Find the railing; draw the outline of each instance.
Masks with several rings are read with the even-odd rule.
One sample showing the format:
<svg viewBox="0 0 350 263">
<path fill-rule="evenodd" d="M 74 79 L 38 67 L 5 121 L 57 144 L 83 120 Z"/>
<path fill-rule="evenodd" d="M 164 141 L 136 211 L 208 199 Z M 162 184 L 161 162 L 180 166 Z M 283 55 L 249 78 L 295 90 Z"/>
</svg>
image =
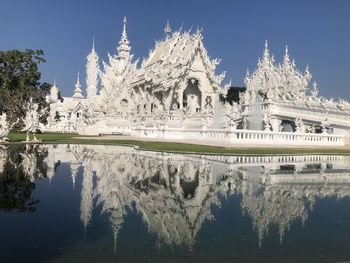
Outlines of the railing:
<svg viewBox="0 0 350 263">
<path fill-rule="evenodd" d="M 174 139 L 192 141 L 205 141 L 209 143 L 216 143 L 226 145 L 228 144 L 233 145 L 237 144 L 250 145 L 258 144 L 259 145 L 285 145 L 304 146 L 302 145 L 311 146 L 311 145 L 318 146 L 341 146 L 345 145 L 343 135 L 325 134 L 298 133 L 286 132 L 259 131 L 255 130 L 225 129 L 193 129 L 171 128 L 134 128 L 132 131 L 132 135 L 140 137 L 167 139 Z"/>
</svg>

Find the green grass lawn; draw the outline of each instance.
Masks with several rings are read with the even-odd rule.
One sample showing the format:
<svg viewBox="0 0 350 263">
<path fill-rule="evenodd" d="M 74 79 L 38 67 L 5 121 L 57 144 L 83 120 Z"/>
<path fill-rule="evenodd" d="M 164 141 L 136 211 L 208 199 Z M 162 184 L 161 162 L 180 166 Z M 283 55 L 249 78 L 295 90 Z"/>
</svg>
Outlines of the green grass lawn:
<svg viewBox="0 0 350 263">
<path fill-rule="evenodd" d="M 37 139 L 41 140 L 44 142 L 60 142 L 65 141 L 77 136 L 77 134 L 72 134 L 54 133 L 45 133 L 41 134 L 38 134 L 36 135 Z M 21 142 L 25 141 L 26 137 L 26 134 L 24 133 L 19 133 L 11 132 L 9 136 L 10 142 Z"/>
<path fill-rule="evenodd" d="M 342 148 L 275 148 L 258 147 L 254 148 L 230 147 L 229 148 L 190 144 L 183 143 L 165 142 L 137 141 L 138 140 L 98 140 L 93 137 L 90 139 L 81 139 L 73 138 L 79 136 L 75 134 L 45 133 L 43 134 L 38 134 L 36 137 L 44 143 L 64 143 L 110 145 L 124 145 L 137 146 L 142 149 L 147 150 L 174 152 L 194 153 L 213 154 L 271 154 L 269 155 L 276 154 L 350 154 L 350 148 L 346 147 Z M 10 133 L 9 137 L 11 142 L 19 143 L 24 141 L 26 136 L 24 133 Z"/>
</svg>

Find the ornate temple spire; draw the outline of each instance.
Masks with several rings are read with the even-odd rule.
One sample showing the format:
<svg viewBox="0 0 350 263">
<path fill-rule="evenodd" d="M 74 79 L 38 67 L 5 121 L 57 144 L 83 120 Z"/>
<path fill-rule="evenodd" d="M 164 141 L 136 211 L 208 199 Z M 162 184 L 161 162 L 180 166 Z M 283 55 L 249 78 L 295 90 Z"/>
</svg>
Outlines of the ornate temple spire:
<svg viewBox="0 0 350 263">
<path fill-rule="evenodd" d="M 170 38 L 172 30 L 170 24 L 169 20 L 168 19 L 165 27 L 164 29 L 165 35 L 165 36 L 167 39 Z"/>
<path fill-rule="evenodd" d="M 97 89 L 99 80 L 98 78 L 100 73 L 99 62 L 99 58 L 95 50 L 94 39 L 93 37 L 92 49 L 88 56 L 87 55 L 86 74 L 86 89 L 87 99 L 93 100 L 95 97 L 97 93 Z"/>
<path fill-rule="evenodd" d="M 265 45 L 263 55 L 264 58 L 269 58 L 270 55 L 269 54 L 268 42 L 269 41 L 265 40 Z"/>
<path fill-rule="evenodd" d="M 56 80 L 54 78 L 54 83 L 52 87 L 51 85 L 50 94 L 50 98 L 52 102 L 53 100 L 53 102 L 58 100 L 58 96 L 59 90 L 56 84 Z"/>
<path fill-rule="evenodd" d="M 123 30 L 122 34 L 121 39 L 119 42 L 118 52 L 118 56 L 122 57 L 126 57 L 129 56 L 130 51 L 131 47 L 129 45 L 130 43 L 127 37 L 126 27 L 127 21 L 126 17 L 124 15 L 123 26 Z"/>
<path fill-rule="evenodd" d="M 290 61 L 288 49 L 288 45 L 286 45 L 285 50 L 284 61 L 288 61 L 286 60 Z"/>
<path fill-rule="evenodd" d="M 274 57 L 270 55 L 268 44 L 268 42 L 269 41 L 265 40 L 265 44 L 262 58 L 260 60 L 259 58 L 258 68 L 263 68 L 267 70 L 268 69 L 272 67 L 273 67 L 274 59 Z"/>
<path fill-rule="evenodd" d="M 74 93 L 72 97 L 75 98 L 84 98 L 82 94 L 81 86 L 80 81 L 79 73 L 78 72 L 77 79 L 75 86 Z"/>
<path fill-rule="evenodd" d="M 309 65 L 307 65 L 304 73 L 304 79 L 308 84 L 309 82 L 312 78 L 312 74 L 311 74 Z"/>
<path fill-rule="evenodd" d="M 283 58 L 282 67 L 286 72 L 285 73 L 289 71 L 293 68 L 293 63 L 291 63 L 291 62 L 288 49 L 288 45 L 286 45 L 285 49 L 285 53 Z"/>
</svg>

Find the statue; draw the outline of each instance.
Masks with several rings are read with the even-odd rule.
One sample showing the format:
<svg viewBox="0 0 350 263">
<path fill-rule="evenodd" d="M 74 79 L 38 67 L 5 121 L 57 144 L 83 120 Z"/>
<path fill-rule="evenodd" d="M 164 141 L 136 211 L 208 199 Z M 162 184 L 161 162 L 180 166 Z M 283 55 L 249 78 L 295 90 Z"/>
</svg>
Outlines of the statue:
<svg viewBox="0 0 350 263">
<path fill-rule="evenodd" d="M 271 127 L 270 122 L 268 115 L 268 114 L 265 113 L 263 117 L 264 127 L 264 131 L 271 131 Z"/>
<path fill-rule="evenodd" d="M 327 118 L 326 117 L 322 123 L 321 122 L 322 134 L 327 134 L 328 132 L 327 131 L 327 127 L 329 124 L 329 122 Z"/>
<path fill-rule="evenodd" d="M 198 96 L 192 94 L 188 96 L 188 109 L 189 113 L 193 114 L 196 113 L 197 109 L 200 109 L 200 104 Z"/>
<path fill-rule="evenodd" d="M 18 120 L 10 125 L 8 121 L 7 120 L 7 115 L 6 113 L 2 113 L 2 115 L 0 115 L 0 142 L 4 142 L 9 141 L 8 136 L 9 133 L 13 126 L 17 123 L 18 123 Z"/>
<path fill-rule="evenodd" d="M 246 116 L 244 116 L 243 119 L 243 129 L 246 130 L 248 129 L 248 120 Z"/>
<path fill-rule="evenodd" d="M 278 132 L 283 132 L 284 130 L 284 125 L 282 123 L 281 121 L 281 123 L 278 127 Z"/>
<path fill-rule="evenodd" d="M 295 119 L 296 131 L 297 133 L 301 133 L 305 132 L 305 127 L 302 119 L 301 118 L 297 118 Z"/>
<path fill-rule="evenodd" d="M 45 110 L 42 110 L 39 114 L 38 109 L 38 104 L 34 103 L 33 102 L 31 98 L 30 101 L 27 105 L 26 110 L 26 115 L 23 121 L 25 125 L 25 127 L 20 131 L 26 131 L 26 142 L 31 142 L 29 134 L 32 133 L 33 135 L 33 140 L 31 140 L 35 142 L 38 141 L 35 135 L 37 130 L 39 129 L 39 120 L 41 116 L 45 113 Z"/>
<path fill-rule="evenodd" d="M 7 115 L 8 114 L 4 113 L 0 116 L 0 142 L 4 142 L 9 140 L 8 137 L 8 135 L 10 131 L 10 126 L 7 120 Z"/>
</svg>

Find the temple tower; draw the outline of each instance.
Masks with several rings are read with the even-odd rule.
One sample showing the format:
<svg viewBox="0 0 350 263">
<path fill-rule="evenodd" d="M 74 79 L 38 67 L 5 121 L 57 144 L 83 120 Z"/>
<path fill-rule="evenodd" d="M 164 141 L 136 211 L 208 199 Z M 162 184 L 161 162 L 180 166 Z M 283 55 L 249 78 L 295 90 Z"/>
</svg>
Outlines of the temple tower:
<svg viewBox="0 0 350 263">
<path fill-rule="evenodd" d="M 119 47 L 117 48 L 118 52 L 118 56 L 121 57 L 129 57 L 131 48 L 129 45 L 130 43 L 127 36 L 126 28 L 127 20 L 125 16 L 124 15 L 123 24 L 123 29 L 120 41 L 119 42 Z"/>
<path fill-rule="evenodd" d="M 94 43 L 94 39 L 93 42 L 92 49 L 91 51 L 87 57 L 86 72 L 86 87 L 87 99 L 92 100 L 96 97 L 97 93 L 99 78 L 100 71 L 99 64 L 99 58 L 95 50 Z"/>
</svg>

